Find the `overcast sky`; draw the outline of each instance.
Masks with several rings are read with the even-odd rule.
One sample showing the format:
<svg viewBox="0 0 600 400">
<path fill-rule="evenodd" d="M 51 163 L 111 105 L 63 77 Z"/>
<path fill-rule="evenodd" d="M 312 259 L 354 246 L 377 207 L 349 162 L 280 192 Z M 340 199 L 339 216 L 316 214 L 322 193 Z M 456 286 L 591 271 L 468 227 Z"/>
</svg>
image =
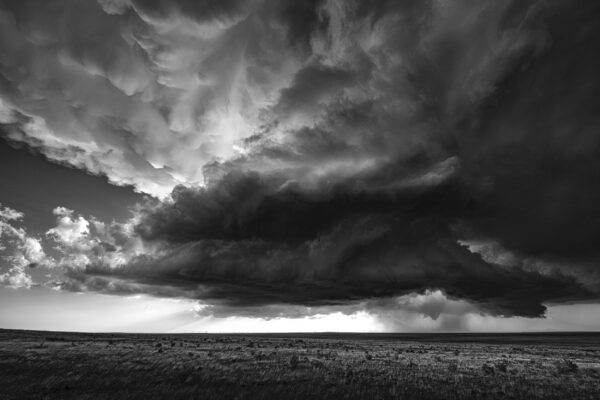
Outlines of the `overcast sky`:
<svg viewBox="0 0 600 400">
<path fill-rule="evenodd" d="M 431 0 L 0 0 L 0 327 L 84 331 L 497 331 L 600 330 L 600 19 L 600 2 L 591 0 Z"/>
</svg>

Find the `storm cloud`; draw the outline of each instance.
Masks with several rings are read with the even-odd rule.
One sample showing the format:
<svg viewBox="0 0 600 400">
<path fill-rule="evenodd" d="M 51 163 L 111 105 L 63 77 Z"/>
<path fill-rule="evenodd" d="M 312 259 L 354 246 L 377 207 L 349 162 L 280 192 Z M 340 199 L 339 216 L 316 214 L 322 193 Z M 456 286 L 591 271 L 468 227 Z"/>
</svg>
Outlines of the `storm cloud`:
<svg viewBox="0 0 600 400">
<path fill-rule="evenodd" d="M 272 316 L 364 309 L 385 315 L 395 307 L 437 318 L 441 312 L 463 314 L 476 310 L 498 316 L 544 316 L 545 304 L 600 298 L 600 116 L 597 96 L 600 91 L 600 5 L 594 1 L 473 1 L 179 1 L 105 0 L 97 2 L 64 1 L 58 4 L 32 0 L 0 3 L 0 119 L 9 141 L 26 143 L 48 157 L 157 197 L 139 205 L 128 223 L 102 224 L 61 208 L 55 211 L 60 224 L 47 235 L 63 255 L 64 277 L 55 284 L 65 289 L 194 298 L 210 304 L 204 313 Z M 412 307 L 414 293 L 437 293 L 430 306 Z M 75 224 L 81 228 L 77 237 L 70 235 Z"/>
</svg>

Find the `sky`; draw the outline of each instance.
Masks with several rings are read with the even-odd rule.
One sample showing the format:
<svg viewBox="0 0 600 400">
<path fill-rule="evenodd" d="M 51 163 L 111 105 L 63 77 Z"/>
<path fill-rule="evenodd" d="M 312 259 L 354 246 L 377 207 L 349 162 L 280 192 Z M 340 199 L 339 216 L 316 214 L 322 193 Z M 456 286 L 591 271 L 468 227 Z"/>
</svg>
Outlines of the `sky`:
<svg viewBox="0 0 600 400">
<path fill-rule="evenodd" d="M 447 0 L 193 0 L 0 0 L 0 328 L 80 331 L 163 332 L 278 332 L 321 331 L 383 332 L 600 331 L 600 77 L 600 3 L 594 0 Z"/>
</svg>

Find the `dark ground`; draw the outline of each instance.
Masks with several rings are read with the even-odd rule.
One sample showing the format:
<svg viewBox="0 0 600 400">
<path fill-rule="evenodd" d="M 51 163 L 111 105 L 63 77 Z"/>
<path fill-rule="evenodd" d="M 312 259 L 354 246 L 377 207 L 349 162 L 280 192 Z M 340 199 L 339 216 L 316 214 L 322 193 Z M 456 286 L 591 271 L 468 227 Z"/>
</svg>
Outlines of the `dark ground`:
<svg viewBox="0 0 600 400">
<path fill-rule="evenodd" d="M 512 334 L 508 335 L 454 334 L 397 335 L 331 334 L 243 335 L 89 334 L 0 330 L 0 399 L 289 399 L 327 398 L 334 399 L 575 399 L 600 399 L 600 334 Z"/>
</svg>

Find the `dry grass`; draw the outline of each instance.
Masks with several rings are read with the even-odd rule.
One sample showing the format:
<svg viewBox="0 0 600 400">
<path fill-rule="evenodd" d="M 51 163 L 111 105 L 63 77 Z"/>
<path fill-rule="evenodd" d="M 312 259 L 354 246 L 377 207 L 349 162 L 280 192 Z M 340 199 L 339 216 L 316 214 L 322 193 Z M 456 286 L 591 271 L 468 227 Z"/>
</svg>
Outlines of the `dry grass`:
<svg viewBox="0 0 600 400">
<path fill-rule="evenodd" d="M 360 399 L 473 399 L 597 399 L 600 392 L 600 342 L 597 338 L 585 342 L 566 344 L 562 341 L 530 343 L 516 347 L 510 344 L 473 342 L 434 341 L 398 338 L 349 336 L 293 337 L 190 335 L 95 335 L 0 331 L 0 399 L 190 399 L 276 399 L 337 398 Z"/>
</svg>

